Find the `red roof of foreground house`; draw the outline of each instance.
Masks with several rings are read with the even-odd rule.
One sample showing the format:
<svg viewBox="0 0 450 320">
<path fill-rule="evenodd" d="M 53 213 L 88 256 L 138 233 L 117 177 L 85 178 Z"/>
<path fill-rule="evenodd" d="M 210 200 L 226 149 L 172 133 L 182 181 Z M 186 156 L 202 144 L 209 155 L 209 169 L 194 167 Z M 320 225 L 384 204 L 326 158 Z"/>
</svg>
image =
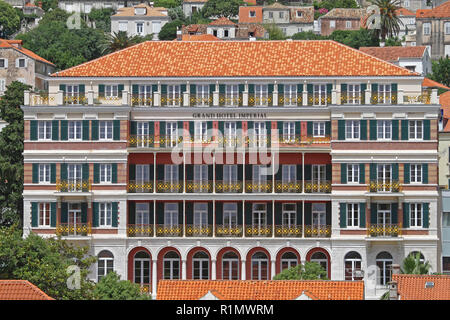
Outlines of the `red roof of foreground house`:
<svg viewBox="0 0 450 320">
<path fill-rule="evenodd" d="M 331 40 L 319 41 L 306 40 L 302 41 L 195 41 L 148 41 L 56 73 L 52 76 L 63 77 L 224 77 L 249 76 L 261 77 L 276 76 L 417 76 L 418 74 L 366 54 L 360 51 Z"/>
<path fill-rule="evenodd" d="M 263 13 L 262 11 L 263 7 L 259 6 L 242 6 L 240 7 L 239 8 L 239 23 L 262 23 L 263 21 Z M 250 11 L 254 11 L 256 16 L 252 17 L 250 15 Z"/>
<path fill-rule="evenodd" d="M 33 284 L 26 280 L 0 280 L 0 300 L 55 300 L 50 297 Z"/>
<path fill-rule="evenodd" d="M 222 300 L 293 300 L 305 295 L 311 299 L 316 300 L 364 300 L 364 281 L 339 281 L 317 280 L 310 281 L 294 280 L 262 280 L 258 281 L 252 280 L 162 280 L 158 282 L 157 297 L 158 300 L 197 300 L 203 297 L 209 293 Z"/>
<path fill-rule="evenodd" d="M 192 35 L 187 34 L 183 34 L 181 40 L 184 41 L 223 41 L 211 34 Z M 176 39 L 175 39 L 172 41 L 180 41 Z"/>
<path fill-rule="evenodd" d="M 391 47 L 361 47 L 359 50 L 383 60 L 390 62 L 395 62 L 399 60 L 399 58 L 422 58 L 426 49 L 426 46 L 403 47 L 397 46 L 393 46 Z"/>
<path fill-rule="evenodd" d="M 417 275 L 395 274 L 392 279 L 397 282 L 398 292 L 401 300 L 450 300 L 450 276 L 446 275 Z"/>
<path fill-rule="evenodd" d="M 420 9 L 416 11 L 416 18 L 435 18 L 450 17 L 450 1 L 447 1 L 442 4 L 432 9 Z"/>
<path fill-rule="evenodd" d="M 1 39 L 0 37 L 0 48 L 11 48 L 20 52 L 24 54 L 33 59 L 52 65 L 54 65 L 54 64 L 46 60 L 29 50 L 22 47 L 22 40 L 11 40 Z"/>
</svg>

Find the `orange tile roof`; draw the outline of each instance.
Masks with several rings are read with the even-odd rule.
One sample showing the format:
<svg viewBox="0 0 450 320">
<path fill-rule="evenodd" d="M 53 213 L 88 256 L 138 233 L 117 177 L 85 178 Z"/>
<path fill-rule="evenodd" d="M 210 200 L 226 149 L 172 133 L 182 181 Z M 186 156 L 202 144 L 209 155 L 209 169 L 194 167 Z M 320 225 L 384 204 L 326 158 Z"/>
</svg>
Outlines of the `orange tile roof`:
<svg viewBox="0 0 450 320">
<path fill-rule="evenodd" d="M 447 91 L 439 96 L 439 103 L 441 106 L 442 111 L 443 115 L 444 127 L 443 131 L 446 132 L 450 132 L 450 91 Z"/>
<path fill-rule="evenodd" d="M 240 8 L 239 6 L 239 23 L 262 23 L 263 21 L 263 16 L 262 9 L 264 9 L 260 6 L 248 6 L 250 7 L 245 6 L 241 6 Z M 250 17 L 249 12 L 251 11 L 255 11 L 255 17 Z"/>
<path fill-rule="evenodd" d="M 401 300 L 450 300 L 450 275 L 417 275 L 395 274 L 392 279 L 397 282 L 399 295 Z M 431 288 L 425 288 L 426 282 L 433 282 L 435 285 Z"/>
<path fill-rule="evenodd" d="M 415 16 L 415 13 L 405 8 L 402 7 L 400 8 L 395 11 L 396 15 L 401 16 Z"/>
<path fill-rule="evenodd" d="M 53 74 L 58 77 L 225 77 L 248 76 L 262 77 L 275 76 L 418 76 L 418 74 L 371 56 L 360 51 L 331 40 L 304 40 L 300 41 L 199 41 L 195 42 L 173 41 L 148 41 Z"/>
<path fill-rule="evenodd" d="M 120 8 L 117 13 L 111 17 L 126 17 L 137 16 L 158 17 L 168 17 L 167 10 L 166 8 L 160 7 L 151 7 L 144 4 L 141 4 L 134 7 L 128 7 Z M 135 8 L 146 8 L 146 14 L 144 15 L 136 15 L 135 12 Z"/>
<path fill-rule="evenodd" d="M 450 87 L 448 87 L 442 84 L 430 79 L 425 77 L 422 83 L 422 87 L 435 87 L 442 88 L 448 90 L 450 90 Z"/>
<path fill-rule="evenodd" d="M 215 20 L 208 24 L 211 25 L 217 25 L 221 26 L 226 25 L 230 25 L 234 26 L 235 24 L 235 23 L 224 17 L 221 17 Z"/>
<path fill-rule="evenodd" d="M 228 300 L 294 300 L 304 293 L 313 299 L 322 300 L 364 300 L 364 281 L 339 281 L 317 280 L 310 281 L 292 280 L 262 280 L 258 281 L 254 280 L 160 280 L 158 284 L 157 295 L 157 300 L 197 300 L 206 295 L 209 291 L 219 299 Z"/>
<path fill-rule="evenodd" d="M 422 58 L 426 49 L 426 46 L 419 46 L 407 47 L 394 46 L 390 47 L 360 47 L 359 50 L 383 60 L 390 62 L 398 61 L 399 58 Z"/>
<path fill-rule="evenodd" d="M 0 280 L 0 300 L 54 300 L 36 286 L 26 280 Z"/>
<path fill-rule="evenodd" d="M 222 41 L 222 40 L 214 36 L 215 35 L 207 34 L 195 35 L 183 34 L 182 37 L 181 41 Z M 180 41 L 176 39 L 175 39 L 172 41 Z"/>
<path fill-rule="evenodd" d="M 442 4 L 432 9 L 420 9 L 416 11 L 416 18 L 443 18 L 450 17 L 450 1 L 447 1 Z"/>
<path fill-rule="evenodd" d="M 44 59 L 33 52 L 23 47 L 22 46 L 22 40 L 11 40 L 1 39 L 0 37 L 0 48 L 11 48 L 20 52 L 24 54 L 33 59 L 52 65 L 54 65 L 54 64 Z M 14 44 L 18 44 L 20 46 L 15 46 Z"/>
<path fill-rule="evenodd" d="M 335 19 L 337 18 L 354 19 L 361 19 L 364 15 L 366 11 L 365 9 L 351 8 L 334 8 L 324 15 L 319 18 L 322 19 L 331 18 Z"/>
</svg>

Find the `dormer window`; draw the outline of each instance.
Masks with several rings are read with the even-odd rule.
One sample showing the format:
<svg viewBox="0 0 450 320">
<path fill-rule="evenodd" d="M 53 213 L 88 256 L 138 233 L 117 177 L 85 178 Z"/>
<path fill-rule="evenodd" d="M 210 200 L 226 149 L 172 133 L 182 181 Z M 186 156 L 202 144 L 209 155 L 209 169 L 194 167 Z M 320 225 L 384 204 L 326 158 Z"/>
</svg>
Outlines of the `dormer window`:
<svg viewBox="0 0 450 320">
<path fill-rule="evenodd" d="M 298 18 L 302 17 L 302 11 L 298 10 L 297 13 L 297 17 L 300 17 Z"/>
<path fill-rule="evenodd" d="M 146 13 L 146 8 L 138 7 L 140 8 L 135 8 L 135 15 L 145 15 Z"/>
<path fill-rule="evenodd" d="M 251 10 L 250 12 L 249 10 L 249 17 L 256 17 L 256 11 Z"/>
</svg>

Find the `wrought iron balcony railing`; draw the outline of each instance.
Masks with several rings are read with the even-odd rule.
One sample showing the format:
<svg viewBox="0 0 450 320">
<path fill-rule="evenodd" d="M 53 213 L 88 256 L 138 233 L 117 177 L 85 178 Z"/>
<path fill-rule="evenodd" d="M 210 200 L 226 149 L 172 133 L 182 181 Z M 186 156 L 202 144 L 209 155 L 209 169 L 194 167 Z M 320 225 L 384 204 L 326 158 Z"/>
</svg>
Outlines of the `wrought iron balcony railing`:
<svg viewBox="0 0 450 320">
<path fill-rule="evenodd" d="M 371 237 L 396 237 L 400 235 L 401 235 L 401 224 L 369 224 L 367 228 L 367 234 Z"/>
<path fill-rule="evenodd" d="M 217 141 L 219 144 L 220 145 L 226 148 L 227 147 L 241 147 L 243 146 L 244 138 L 241 136 L 232 137 L 222 136 L 221 135 L 217 137 Z"/>
<path fill-rule="evenodd" d="M 430 104 L 431 102 L 431 95 L 429 94 L 416 94 L 414 95 L 404 95 L 403 98 L 403 103 L 406 104 Z"/>
<path fill-rule="evenodd" d="M 150 94 L 132 94 L 131 97 L 131 104 L 132 106 L 149 107 L 153 106 L 153 96 Z"/>
<path fill-rule="evenodd" d="M 56 226 L 56 231 L 54 232 L 58 235 L 63 236 L 86 236 L 91 235 L 91 224 L 89 223 L 61 223 Z"/>
<path fill-rule="evenodd" d="M 92 182 L 89 180 L 57 180 L 56 183 L 56 190 L 59 192 L 90 192 L 91 190 L 91 186 Z"/>
<path fill-rule="evenodd" d="M 228 182 L 230 181 L 217 181 L 216 179 L 216 185 L 215 192 L 218 193 L 242 193 L 243 183 L 242 181 Z"/>
<path fill-rule="evenodd" d="M 140 181 L 130 180 L 128 184 L 128 192 L 131 193 L 153 193 L 153 182 L 151 181 Z"/>
<path fill-rule="evenodd" d="M 200 226 L 196 225 L 186 225 L 185 228 L 185 235 L 188 237 L 212 237 L 213 233 L 213 226 L 211 225 L 204 225 Z"/>
<path fill-rule="evenodd" d="M 88 101 L 87 102 L 87 97 L 84 95 L 64 95 L 63 99 L 63 103 L 66 105 L 72 105 L 70 104 L 77 105 L 86 105 Z"/>
<path fill-rule="evenodd" d="M 245 192 L 248 193 L 271 193 L 272 191 L 272 183 L 270 182 L 257 182 L 247 181 L 245 184 Z"/>
<path fill-rule="evenodd" d="M 243 233 L 243 227 L 240 225 L 233 226 L 227 225 L 216 225 L 215 230 L 215 236 L 218 237 L 242 237 Z"/>
<path fill-rule="evenodd" d="M 309 180 L 305 181 L 304 192 L 307 193 L 331 193 L 331 181 L 319 181 L 321 182 L 313 181 L 307 181 Z"/>
<path fill-rule="evenodd" d="M 248 97 L 248 105 L 251 106 L 268 106 L 272 105 L 273 97 L 272 95 L 261 95 L 249 94 Z"/>
<path fill-rule="evenodd" d="M 130 135 L 129 138 L 129 147 L 141 148 L 145 148 L 154 147 L 154 136 L 152 135 Z"/>
<path fill-rule="evenodd" d="M 140 289 L 141 294 L 151 294 L 152 288 L 150 283 L 148 284 L 141 283 L 140 285 L 139 283 Z"/>
<path fill-rule="evenodd" d="M 269 135 L 262 135 L 258 136 L 254 135 L 251 135 L 246 137 L 247 141 L 247 145 L 250 147 L 266 147 L 270 146 L 271 138 Z"/>
<path fill-rule="evenodd" d="M 272 235 L 272 226 L 246 226 L 245 229 L 245 236 L 248 237 L 271 237 Z"/>
<path fill-rule="evenodd" d="M 340 104 L 345 105 L 354 105 L 365 104 L 365 96 L 363 92 L 354 92 L 356 93 L 348 92 L 341 92 L 340 97 Z"/>
<path fill-rule="evenodd" d="M 301 193 L 302 191 L 302 182 L 303 181 L 300 180 L 296 181 L 287 182 L 283 181 L 275 181 L 275 192 L 278 193 Z"/>
<path fill-rule="evenodd" d="M 285 95 L 281 93 L 279 93 L 278 96 L 278 105 L 281 106 L 287 106 L 285 107 L 292 106 L 302 106 L 303 104 L 303 97 L 302 93 L 297 94 L 297 96 L 293 95 L 289 96 L 290 95 Z"/>
<path fill-rule="evenodd" d="M 158 193 L 179 193 L 183 192 L 183 181 L 168 181 L 158 180 L 156 183 L 156 189 Z"/>
<path fill-rule="evenodd" d="M 242 104 L 243 98 L 242 100 L 243 95 L 241 94 L 231 96 L 233 95 L 231 95 L 219 94 L 219 105 L 222 106 L 242 106 Z"/>
<path fill-rule="evenodd" d="M 371 104 L 397 104 L 397 93 L 378 93 L 372 92 L 371 97 Z"/>
<path fill-rule="evenodd" d="M 305 225 L 305 237 L 316 237 L 320 238 L 329 237 L 331 236 L 331 226 L 329 225 Z"/>
<path fill-rule="evenodd" d="M 183 137 L 182 135 L 178 136 L 172 135 L 162 135 L 159 137 L 159 141 L 160 147 L 174 147 L 178 145 L 179 144 L 183 143 Z"/>
<path fill-rule="evenodd" d="M 155 226 L 156 236 L 159 237 L 181 237 L 183 234 L 183 225 L 179 224 L 175 225 L 157 225 Z"/>
<path fill-rule="evenodd" d="M 328 95 L 324 96 L 324 95 L 308 94 L 308 105 L 311 106 L 327 106 L 325 105 L 331 104 L 331 95 Z"/>
<path fill-rule="evenodd" d="M 278 146 L 283 147 L 285 147 L 291 145 L 296 145 L 303 144 L 301 145 L 310 144 L 323 144 L 330 143 L 331 139 L 332 138 L 328 135 L 322 137 L 294 135 L 280 135 L 278 140 L 280 145 Z"/>
<path fill-rule="evenodd" d="M 127 227 L 127 231 L 128 237 L 152 237 L 154 234 L 154 229 L 153 224 L 129 224 Z"/>
<path fill-rule="evenodd" d="M 398 180 L 387 181 L 371 180 L 368 186 L 368 191 L 373 193 L 380 192 L 400 192 L 402 191 L 402 187 Z"/>
<path fill-rule="evenodd" d="M 302 226 L 300 225 L 294 225 L 288 226 L 280 225 L 276 225 L 275 228 L 275 237 L 301 237 L 302 235 Z"/>
<path fill-rule="evenodd" d="M 166 94 L 161 94 L 161 105 L 164 106 L 171 106 L 178 107 L 183 105 L 183 98 L 181 93 L 179 96 L 177 96 L 173 97 Z"/>
<path fill-rule="evenodd" d="M 211 181 L 188 181 L 190 180 L 186 181 L 186 192 L 189 193 L 212 193 L 213 191 L 213 182 Z"/>
<path fill-rule="evenodd" d="M 213 96 L 214 95 L 210 94 L 206 97 L 196 96 L 198 95 L 192 94 L 190 96 L 190 105 L 191 107 L 198 106 L 196 107 L 207 106 L 212 106 L 213 102 Z"/>
</svg>

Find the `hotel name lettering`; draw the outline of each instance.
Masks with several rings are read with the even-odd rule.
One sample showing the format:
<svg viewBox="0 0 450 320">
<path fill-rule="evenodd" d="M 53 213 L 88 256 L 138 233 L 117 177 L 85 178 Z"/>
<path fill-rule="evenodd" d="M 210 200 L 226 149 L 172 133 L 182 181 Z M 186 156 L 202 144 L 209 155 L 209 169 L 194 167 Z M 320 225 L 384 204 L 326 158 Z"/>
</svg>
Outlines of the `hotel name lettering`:
<svg viewBox="0 0 450 320">
<path fill-rule="evenodd" d="M 228 113 L 195 113 L 193 114 L 193 118 L 202 119 L 266 119 L 268 114 L 264 113 L 230 113 L 226 112 Z"/>
</svg>

